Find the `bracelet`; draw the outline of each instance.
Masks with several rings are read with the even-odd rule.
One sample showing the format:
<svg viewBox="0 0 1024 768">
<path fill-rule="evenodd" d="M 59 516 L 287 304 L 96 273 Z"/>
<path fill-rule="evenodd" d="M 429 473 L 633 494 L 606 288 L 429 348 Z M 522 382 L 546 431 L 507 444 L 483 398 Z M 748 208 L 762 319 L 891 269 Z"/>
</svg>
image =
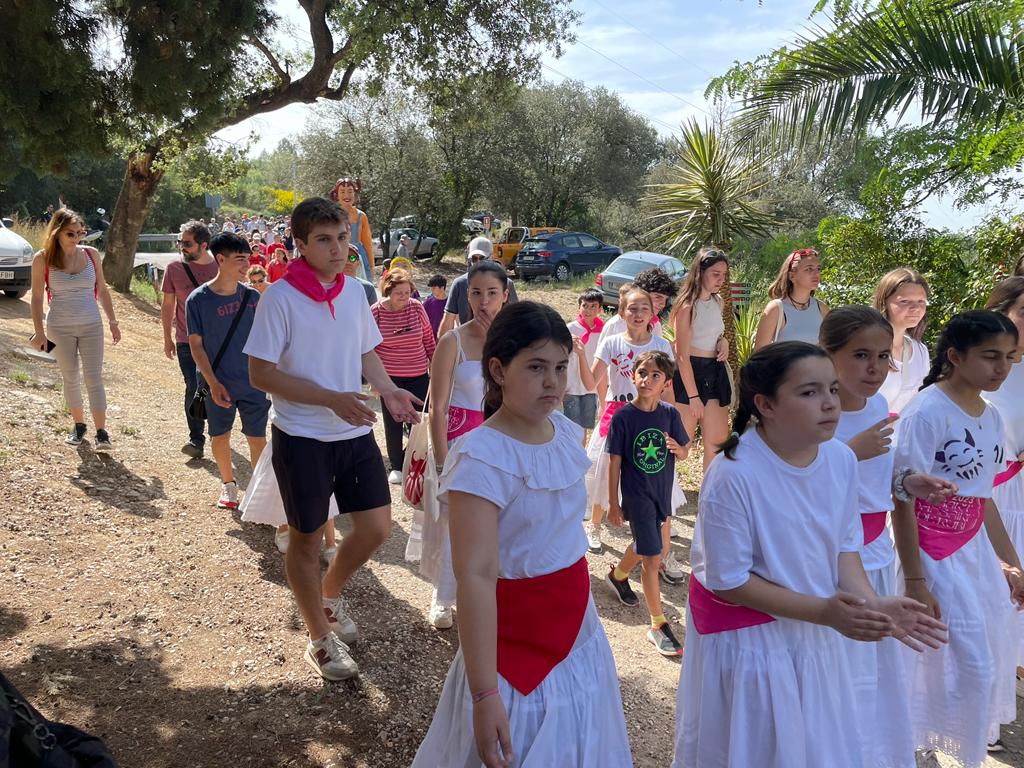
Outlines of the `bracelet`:
<svg viewBox="0 0 1024 768">
<path fill-rule="evenodd" d="M 699 393 L 693 394 L 687 393 L 688 400 L 689 399 L 695 399 L 699 397 Z"/>
<path fill-rule="evenodd" d="M 892 492 L 896 500 L 906 503 L 911 501 L 911 496 L 904 486 L 905 479 L 916 472 L 910 466 L 900 466 L 894 474 Z"/>
<path fill-rule="evenodd" d="M 926 581 L 926 577 L 904 577 L 904 581 Z"/>
<path fill-rule="evenodd" d="M 496 687 L 472 694 L 472 703 L 475 704 L 491 696 L 499 694 L 499 689 Z"/>
</svg>

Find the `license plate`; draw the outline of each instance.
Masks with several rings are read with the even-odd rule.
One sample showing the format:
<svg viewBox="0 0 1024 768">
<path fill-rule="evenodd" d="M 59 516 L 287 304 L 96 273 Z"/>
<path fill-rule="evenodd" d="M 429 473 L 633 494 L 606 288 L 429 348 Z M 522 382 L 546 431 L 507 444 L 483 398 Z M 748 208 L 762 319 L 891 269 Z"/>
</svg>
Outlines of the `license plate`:
<svg viewBox="0 0 1024 768">
<path fill-rule="evenodd" d="M 14 271 L 10 271 L 0 270 L 0 280 L 15 280 L 15 275 Z"/>
<path fill-rule="evenodd" d="M 526 255 L 528 256 L 522 256 L 519 260 L 525 263 L 534 261 L 534 257 L 530 256 Z"/>
</svg>

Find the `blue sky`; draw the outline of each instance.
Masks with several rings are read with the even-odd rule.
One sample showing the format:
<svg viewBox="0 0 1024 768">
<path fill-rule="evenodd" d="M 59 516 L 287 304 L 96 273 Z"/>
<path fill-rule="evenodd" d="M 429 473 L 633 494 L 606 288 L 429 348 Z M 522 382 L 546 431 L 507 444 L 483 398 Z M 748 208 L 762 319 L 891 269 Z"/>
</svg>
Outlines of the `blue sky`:
<svg viewBox="0 0 1024 768">
<path fill-rule="evenodd" d="M 726 71 L 736 61 L 746 62 L 794 40 L 806 26 L 815 0 L 764 0 L 762 6 L 752 0 L 574 0 L 573 6 L 581 15 L 575 43 L 567 44 L 561 58 L 544 56 L 542 73 L 545 79 L 558 82 L 567 77 L 617 92 L 632 109 L 648 117 L 663 136 L 672 133 L 684 118 L 705 116 L 710 107 L 703 95 L 710 78 Z M 258 117 L 222 131 L 218 136 L 232 142 L 245 138 L 251 131 L 259 135 L 256 150 L 272 149 L 283 138 L 300 134 L 311 111 L 307 105 L 293 105 L 266 116 Z M 987 210 L 958 211 L 947 201 L 936 199 L 925 204 L 925 218 L 932 227 L 958 229 L 975 224 Z M 300 40 L 309 34 L 301 25 L 306 18 L 293 0 L 278 0 L 277 8 Z"/>
</svg>

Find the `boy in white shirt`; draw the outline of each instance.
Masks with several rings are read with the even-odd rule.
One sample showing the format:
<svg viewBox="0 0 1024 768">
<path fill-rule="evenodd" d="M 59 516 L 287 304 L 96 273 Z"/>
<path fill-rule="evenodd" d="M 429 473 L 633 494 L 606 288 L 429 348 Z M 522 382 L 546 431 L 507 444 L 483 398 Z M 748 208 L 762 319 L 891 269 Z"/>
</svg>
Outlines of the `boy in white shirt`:
<svg viewBox="0 0 1024 768">
<path fill-rule="evenodd" d="M 310 198 L 297 205 L 291 217 L 293 233 L 301 257 L 289 263 L 287 275 L 272 284 L 262 296 L 245 350 L 249 358 L 251 384 L 273 396 L 271 407 L 273 463 L 290 529 L 285 565 L 288 581 L 310 635 L 304 659 L 327 680 L 343 680 L 359 672 L 345 645 L 355 641 L 358 631 L 340 594 L 346 582 L 389 536 L 391 521 L 390 492 L 380 452 L 371 431 L 377 415 L 364 403 L 369 396 L 361 393 L 361 375 L 380 393 L 381 402 L 398 421 L 417 421 L 419 400 L 392 384 L 374 350 L 382 340 L 360 284 L 342 275 L 350 238 L 348 219 L 337 204 L 322 198 Z M 353 531 L 344 539 L 320 584 L 319 545 L 333 495 L 342 514 L 349 513 Z"/>
<path fill-rule="evenodd" d="M 569 361 L 567 387 L 563 402 L 563 412 L 569 419 L 583 428 L 584 432 L 583 443 L 586 447 L 588 437 L 587 432 L 593 429 L 596 422 L 597 406 L 597 398 L 596 389 L 588 389 L 582 382 L 579 371 L 582 362 L 577 355 L 571 355 Z M 583 292 L 578 298 L 579 312 L 576 319 L 567 324 L 570 334 L 582 344 L 587 368 L 592 368 L 595 353 L 604 323 L 600 316 L 602 305 L 602 295 L 599 290 L 592 288 Z"/>
</svg>

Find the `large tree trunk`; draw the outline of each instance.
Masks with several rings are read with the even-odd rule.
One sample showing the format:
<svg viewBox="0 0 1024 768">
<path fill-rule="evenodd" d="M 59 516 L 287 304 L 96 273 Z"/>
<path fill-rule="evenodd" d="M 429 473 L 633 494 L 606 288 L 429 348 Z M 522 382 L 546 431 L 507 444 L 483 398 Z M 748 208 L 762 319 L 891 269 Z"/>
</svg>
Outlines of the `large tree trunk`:
<svg viewBox="0 0 1024 768">
<path fill-rule="evenodd" d="M 104 270 L 107 281 L 115 290 L 125 292 L 129 290 L 138 240 L 147 215 L 156 196 L 156 190 L 164 172 L 153 168 L 155 149 L 148 149 L 129 157 L 126 171 L 112 217 L 110 227 L 106 234 L 107 248 L 104 264 Z"/>
</svg>

